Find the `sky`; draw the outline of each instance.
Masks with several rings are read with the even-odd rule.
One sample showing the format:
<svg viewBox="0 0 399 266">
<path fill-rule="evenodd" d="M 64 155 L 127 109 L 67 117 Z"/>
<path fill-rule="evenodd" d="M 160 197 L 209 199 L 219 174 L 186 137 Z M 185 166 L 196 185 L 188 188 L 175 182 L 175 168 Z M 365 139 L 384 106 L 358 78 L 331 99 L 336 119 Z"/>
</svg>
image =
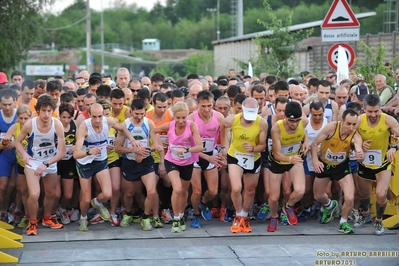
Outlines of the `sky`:
<svg viewBox="0 0 399 266">
<path fill-rule="evenodd" d="M 74 0 L 55 0 L 55 2 L 51 7 L 50 9 L 56 13 L 60 12 L 75 2 Z M 143 7 L 147 9 L 147 10 L 151 10 L 154 5 L 157 1 L 158 0 L 124 0 L 127 4 L 131 4 L 135 3 L 139 7 Z M 90 4 L 91 8 L 98 10 L 102 9 L 101 8 L 101 1 L 103 1 L 103 8 L 109 8 L 110 6 L 115 0 L 90 0 Z M 165 4 L 166 0 L 160 0 L 161 4 Z"/>
</svg>

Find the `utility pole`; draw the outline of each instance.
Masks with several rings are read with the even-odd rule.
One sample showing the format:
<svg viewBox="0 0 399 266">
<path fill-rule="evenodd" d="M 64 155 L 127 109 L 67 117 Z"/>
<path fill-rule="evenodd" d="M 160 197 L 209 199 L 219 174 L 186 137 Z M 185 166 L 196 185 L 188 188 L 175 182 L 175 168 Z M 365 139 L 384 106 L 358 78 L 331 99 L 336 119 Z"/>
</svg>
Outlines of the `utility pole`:
<svg viewBox="0 0 399 266">
<path fill-rule="evenodd" d="M 101 32 L 101 73 L 104 73 L 104 29 L 103 12 L 103 0 L 101 0 Z"/>
<path fill-rule="evenodd" d="M 236 12 L 237 18 L 236 17 L 237 24 L 237 36 L 242 36 L 243 34 L 243 0 L 237 0 L 237 14 Z"/>
<path fill-rule="evenodd" d="M 91 23 L 90 4 L 90 0 L 87 0 L 86 5 L 86 58 L 86 70 L 90 73 L 94 72 L 92 71 L 91 48 Z"/>
<path fill-rule="evenodd" d="M 220 0 L 217 0 L 217 40 L 220 40 Z"/>
</svg>

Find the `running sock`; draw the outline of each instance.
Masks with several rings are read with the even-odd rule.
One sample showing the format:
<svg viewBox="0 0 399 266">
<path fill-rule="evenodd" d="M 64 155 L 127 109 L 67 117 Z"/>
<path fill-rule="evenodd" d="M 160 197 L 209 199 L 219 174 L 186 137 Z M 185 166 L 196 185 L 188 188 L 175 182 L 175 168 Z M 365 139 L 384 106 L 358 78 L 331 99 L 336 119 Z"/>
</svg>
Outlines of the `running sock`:
<svg viewBox="0 0 399 266">
<path fill-rule="evenodd" d="M 327 204 L 323 204 L 325 205 L 326 209 L 330 210 L 331 209 L 333 205 L 331 200 L 330 198 Z"/>
<path fill-rule="evenodd" d="M 369 209 L 370 201 L 370 197 L 368 197 L 364 199 L 360 199 L 360 204 L 362 208 L 363 212 L 367 212 Z"/>
<path fill-rule="evenodd" d="M 340 221 L 340 225 L 341 224 L 348 221 L 346 220 L 348 219 L 345 219 L 341 217 Z"/>
<path fill-rule="evenodd" d="M 181 219 L 183 219 L 184 215 L 184 213 L 179 213 L 180 220 Z"/>
<path fill-rule="evenodd" d="M 85 220 L 87 220 L 87 214 L 86 216 L 82 216 L 81 214 L 80 219 Z"/>
<path fill-rule="evenodd" d="M 180 221 L 180 216 L 174 216 L 174 220 L 177 221 L 175 220 Z"/>
<path fill-rule="evenodd" d="M 93 201 L 96 206 L 101 206 L 101 203 L 98 202 L 96 197 L 95 199 L 94 197 Z"/>
<path fill-rule="evenodd" d="M 377 215 L 376 216 L 378 220 L 380 220 L 384 217 L 383 216 L 387 203 L 387 201 L 385 201 L 385 204 L 381 205 L 378 203 L 377 202 L 377 207 L 376 205 L 377 209 L 376 211 Z"/>
<path fill-rule="evenodd" d="M 67 211 L 65 210 L 67 209 L 65 209 L 60 206 L 59 205 L 59 209 L 63 212 Z"/>
<path fill-rule="evenodd" d="M 245 218 L 246 217 L 248 217 L 248 212 L 246 212 L 243 210 L 241 211 L 242 215 L 241 216 Z"/>
<path fill-rule="evenodd" d="M 148 215 L 144 213 L 143 212 L 142 217 L 143 220 L 148 218 L 150 216 Z"/>
</svg>

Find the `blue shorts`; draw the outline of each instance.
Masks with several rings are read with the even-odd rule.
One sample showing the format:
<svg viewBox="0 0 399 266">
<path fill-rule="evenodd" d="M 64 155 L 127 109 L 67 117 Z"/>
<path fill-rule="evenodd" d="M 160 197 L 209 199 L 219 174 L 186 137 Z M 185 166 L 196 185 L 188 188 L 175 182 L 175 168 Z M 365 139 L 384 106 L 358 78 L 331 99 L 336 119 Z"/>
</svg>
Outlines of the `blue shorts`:
<svg viewBox="0 0 399 266">
<path fill-rule="evenodd" d="M 76 167 L 79 177 L 86 179 L 87 179 L 94 176 L 98 173 L 106 169 L 108 169 L 108 159 L 106 159 L 102 161 L 94 161 L 85 165 L 79 164 L 81 163 L 76 162 Z"/>
<path fill-rule="evenodd" d="M 269 168 L 269 161 L 268 156 L 269 158 L 269 153 L 270 152 L 266 151 L 261 153 L 262 163 L 262 167 L 265 168 Z"/>
<path fill-rule="evenodd" d="M 352 174 L 357 174 L 358 172 L 358 161 L 356 160 L 350 160 L 350 165 Z"/>
<path fill-rule="evenodd" d="M 13 149 L 14 156 L 10 156 L 9 152 L 11 151 L 2 151 L 0 154 L 0 160 L 1 164 L 0 171 L 0 177 L 5 177 L 3 176 L 10 177 L 11 177 L 13 170 L 17 173 L 17 162 L 15 154 L 15 149 Z"/>
<path fill-rule="evenodd" d="M 134 160 L 130 160 L 122 157 L 121 162 L 121 169 L 123 178 L 128 181 L 140 181 L 142 177 L 153 172 L 155 172 L 154 167 L 154 160 L 152 156 L 149 156 L 145 158 L 139 163 Z"/>
<path fill-rule="evenodd" d="M 306 158 L 306 156 L 302 159 L 304 160 L 303 163 L 304 171 L 305 175 L 314 176 L 316 176 L 316 173 L 313 171 L 311 171 L 309 170 Z"/>
</svg>

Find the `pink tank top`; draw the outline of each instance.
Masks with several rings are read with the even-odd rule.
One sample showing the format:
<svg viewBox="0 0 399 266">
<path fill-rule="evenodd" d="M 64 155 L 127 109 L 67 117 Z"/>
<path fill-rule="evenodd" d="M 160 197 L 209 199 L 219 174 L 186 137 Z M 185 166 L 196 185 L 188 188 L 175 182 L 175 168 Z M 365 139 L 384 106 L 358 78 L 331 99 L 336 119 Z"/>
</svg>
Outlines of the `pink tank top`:
<svg viewBox="0 0 399 266">
<path fill-rule="evenodd" d="M 170 123 L 169 129 L 167 133 L 168 137 L 169 145 L 165 158 L 168 161 L 179 166 L 184 166 L 192 164 L 198 161 L 199 157 L 198 158 L 198 153 L 185 153 L 181 156 L 177 156 L 176 152 L 179 147 L 183 147 L 188 146 L 192 147 L 196 145 L 191 131 L 190 126 L 193 121 L 187 120 L 185 129 L 182 135 L 177 136 L 175 131 L 176 123 L 174 119 Z"/>
<path fill-rule="evenodd" d="M 212 118 L 210 122 L 206 123 L 203 122 L 199 116 L 198 111 L 193 112 L 194 120 L 194 121 L 197 125 L 199 129 L 199 133 L 203 144 L 204 151 L 205 153 L 212 152 L 216 147 L 219 136 L 220 130 L 220 126 L 218 121 L 217 112 L 214 110 L 212 110 Z"/>
</svg>

